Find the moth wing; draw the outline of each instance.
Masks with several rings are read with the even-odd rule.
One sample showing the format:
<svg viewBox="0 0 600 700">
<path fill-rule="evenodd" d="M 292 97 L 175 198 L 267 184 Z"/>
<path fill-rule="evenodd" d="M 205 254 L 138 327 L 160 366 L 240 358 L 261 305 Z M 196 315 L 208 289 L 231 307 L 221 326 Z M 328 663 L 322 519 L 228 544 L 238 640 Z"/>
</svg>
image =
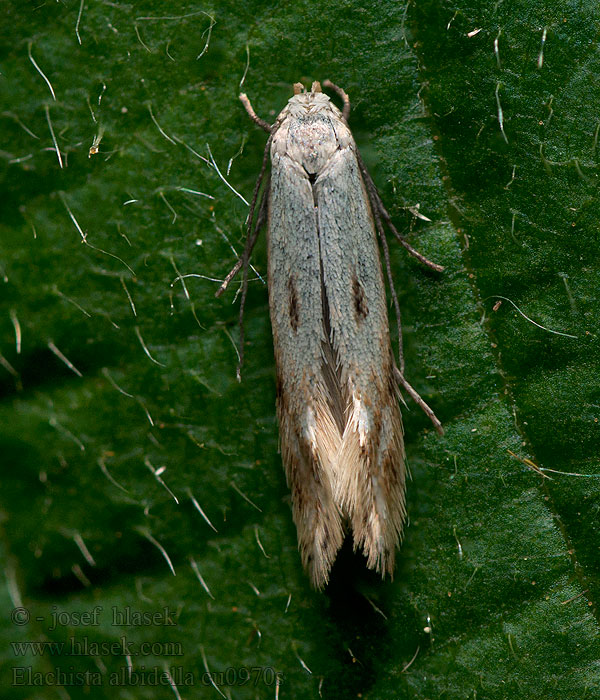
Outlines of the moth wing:
<svg viewBox="0 0 600 700">
<path fill-rule="evenodd" d="M 333 496 L 332 465 L 340 447 L 341 440 L 335 417 L 327 403 L 323 375 L 323 348 L 326 343 L 321 296 L 320 246 L 312 188 L 305 170 L 286 154 L 274 152 L 272 156 L 271 178 L 268 220 L 268 269 L 269 299 L 277 373 L 277 410 L 279 422 L 282 459 L 292 494 L 293 514 L 303 563 L 316 587 L 321 587 L 327 582 L 329 571 L 343 540 L 341 515 Z"/>
<path fill-rule="evenodd" d="M 353 141 L 346 136 L 346 141 L 332 157 L 314 184 L 321 249 L 323 291 L 326 296 L 330 338 L 337 364 L 336 371 L 345 401 L 345 424 L 333 479 L 334 499 L 351 523 L 355 548 L 361 548 L 367 557 L 368 566 L 384 573 L 393 573 L 396 547 L 401 536 L 405 515 L 405 458 L 402 423 L 390 341 L 385 291 L 375 230 L 367 195 L 360 173 Z"/>
</svg>

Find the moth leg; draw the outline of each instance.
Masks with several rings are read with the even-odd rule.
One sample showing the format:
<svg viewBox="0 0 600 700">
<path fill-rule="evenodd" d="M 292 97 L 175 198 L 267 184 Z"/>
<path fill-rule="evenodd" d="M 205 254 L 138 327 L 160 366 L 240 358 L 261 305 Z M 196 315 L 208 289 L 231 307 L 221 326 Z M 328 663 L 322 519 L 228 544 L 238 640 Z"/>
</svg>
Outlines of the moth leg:
<svg viewBox="0 0 600 700">
<path fill-rule="evenodd" d="M 264 120 L 257 116 L 253 108 L 249 99 L 245 93 L 239 94 L 239 98 L 242 102 L 250 118 L 259 126 L 268 133 L 272 133 L 272 127 Z"/>
<path fill-rule="evenodd" d="M 443 271 L 444 267 L 431 261 L 413 248 L 397 230 L 393 224 L 391 218 L 382 201 L 375 185 L 357 149 L 356 154 L 359 165 L 373 208 L 377 210 L 396 238 L 400 243 L 409 253 L 423 264 L 432 269 L 439 272 Z"/>
<path fill-rule="evenodd" d="M 240 267 L 243 267 L 243 275 L 239 317 L 240 340 L 239 361 L 236 373 L 238 381 L 241 381 L 241 368 L 243 364 L 245 335 L 243 322 L 246 298 L 247 296 L 249 260 L 250 255 L 259 233 L 267 217 L 268 201 L 268 185 L 263 194 L 256 223 L 252 235 L 248 235 L 245 249 L 240 259 Z M 249 220 L 249 227 L 251 224 L 251 220 Z"/>
<path fill-rule="evenodd" d="M 443 428 L 439 420 L 432 409 L 429 406 L 408 382 L 398 368 L 394 366 L 394 372 L 396 377 L 401 385 L 429 418 L 432 422 L 436 430 L 440 435 L 444 434 Z"/>
<path fill-rule="evenodd" d="M 428 405 L 404 377 L 404 362 L 401 319 L 399 303 L 394 287 L 389 255 L 389 249 L 380 216 L 379 211 L 374 209 L 374 216 L 376 225 L 382 244 L 386 269 L 386 273 L 394 306 L 397 321 L 398 343 L 398 356 L 400 368 L 394 367 L 395 374 L 400 384 L 430 419 L 439 435 L 443 435 L 443 429 L 441 423 L 433 411 Z"/>
<path fill-rule="evenodd" d="M 404 363 L 400 309 L 392 278 L 388 246 L 382 222 L 383 218 L 402 245 L 416 258 L 436 271 L 443 271 L 443 267 L 430 261 L 411 247 L 397 231 L 391 222 L 390 217 L 381 200 L 375 185 L 357 150 L 356 154 L 359 165 L 372 206 L 374 219 L 382 244 L 387 275 L 397 320 L 398 336 L 398 352 L 400 368 L 394 366 L 394 371 L 398 381 L 416 403 L 430 419 L 439 435 L 444 433 L 441 423 L 433 411 L 404 377 Z"/>
<path fill-rule="evenodd" d="M 340 87 L 331 82 L 331 81 L 327 79 L 323 81 L 323 86 L 332 90 L 336 92 L 343 102 L 343 109 L 342 114 L 343 118 L 347 123 L 349 118 L 350 112 L 350 101 L 349 97 L 345 91 Z"/>
<path fill-rule="evenodd" d="M 404 362 L 402 332 L 400 309 L 398 299 L 394 287 L 389 255 L 389 249 L 381 221 L 378 210 L 374 214 L 376 224 L 382 243 L 386 268 L 386 273 L 394 306 L 397 321 L 398 343 L 398 356 L 400 368 L 394 367 L 396 376 L 401 385 L 411 397 L 430 419 L 439 435 L 443 435 L 443 429 L 441 423 L 433 411 L 429 406 L 409 383 L 404 376 Z"/>
<path fill-rule="evenodd" d="M 254 213 L 261 185 L 264 178 L 269 156 L 272 137 L 272 133 L 266 142 L 261 170 L 255 185 L 248 216 L 246 242 L 244 250 L 242 254 L 215 294 L 218 298 L 222 294 L 240 269 L 243 268 L 242 294 L 241 298 L 239 322 L 240 328 L 240 346 L 239 361 L 236 374 L 239 382 L 241 380 L 241 367 L 243 363 L 244 351 L 244 334 L 243 317 L 247 291 L 249 258 L 263 224 L 265 222 L 268 205 L 268 181 L 262 197 L 256 223 L 253 229 Z"/>
<path fill-rule="evenodd" d="M 246 247 L 248 248 L 248 259 L 251 254 L 259 234 L 266 220 L 267 208 L 266 190 L 261 200 L 257 220 L 251 235 L 247 237 Z M 225 278 L 221 285 L 215 293 L 215 297 L 219 297 L 224 293 L 243 265 L 244 255 L 242 254 Z"/>
<path fill-rule="evenodd" d="M 405 365 L 404 361 L 402 333 L 401 316 L 400 308 L 397 296 L 395 290 L 390 261 L 388 244 L 378 210 L 374 209 L 374 216 L 376 225 L 382 245 L 386 270 L 386 274 L 395 312 L 398 337 L 398 355 L 400 371 L 403 375 Z"/>
</svg>

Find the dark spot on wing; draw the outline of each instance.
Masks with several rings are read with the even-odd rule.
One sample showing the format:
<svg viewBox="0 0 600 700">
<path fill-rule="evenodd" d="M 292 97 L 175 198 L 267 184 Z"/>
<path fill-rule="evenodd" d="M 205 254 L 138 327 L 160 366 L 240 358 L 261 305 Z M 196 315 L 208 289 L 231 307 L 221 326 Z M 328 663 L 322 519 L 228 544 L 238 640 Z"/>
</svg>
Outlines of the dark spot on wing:
<svg viewBox="0 0 600 700">
<path fill-rule="evenodd" d="M 299 325 L 299 311 L 298 296 L 295 283 L 294 278 L 290 277 L 288 282 L 289 300 L 289 309 L 290 323 L 293 330 L 296 333 Z"/>
<path fill-rule="evenodd" d="M 352 281 L 352 292 L 356 317 L 360 321 L 367 317 L 369 312 L 365 295 L 364 290 L 356 275 L 354 275 Z"/>
<path fill-rule="evenodd" d="M 280 411 L 284 413 L 288 411 L 288 406 L 287 397 L 283 385 L 283 380 L 279 371 L 277 368 L 276 381 L 276 389 L 277 405 Z"/>
<path fill-rule="evenodd" d="M 391 452 L 387 450 L 384 456 L 380 471 L 387 483 L 396 483 L 400 481 L 401 475 L 399 471 L 399 465 L 395 461 Z"/>
<path fill-rule="evenodd" d="M 329 530 L 328 528 L 324 523 L 322 529 L 322 534 L 321 545 L 322 549 L 326 551 L 329 547 Z"/>
</svg>

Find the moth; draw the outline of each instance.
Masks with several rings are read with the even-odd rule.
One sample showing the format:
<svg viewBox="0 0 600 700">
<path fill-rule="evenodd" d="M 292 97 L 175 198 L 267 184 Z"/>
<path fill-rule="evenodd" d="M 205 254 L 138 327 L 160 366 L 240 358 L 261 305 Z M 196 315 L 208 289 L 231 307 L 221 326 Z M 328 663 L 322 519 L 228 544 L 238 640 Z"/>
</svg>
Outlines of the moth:
<svg viewBox="0 0 600 700">
<path fill-rule="evenodd" d="M 355 549 L 364 552 L 367 566 L 385 575 L 393 573 L 396 547 L 401 540 L 405 518 L 405 457 L 399 387 L 403 387 L 430 417 L 439 432 L 442 427 L 435 414 L 404 378 L 399 308 L 391 277 L 389 253 L 383 227 L 384 222 L 409 253 L 434 270 L 444 269 L 421 255 L 397 232 L 358 151 L 348 125 L 350 102 L 346 93 L 328 80 L 323 83 L 343 100 L 343 112 L 338 109 L 315 81 L 308 93 L 300 82 L 294 85 L 294 93 L 272 126 L 257 116 L 245 94 L 239 95 L 251 119 L 269 134 L 250 209 L 245 250 L 216 293 L 220 295 L 243 267 L 240 319 L 241 353 L 244 341 L 242 320 L 247 287 L 249 256 L 265 222 L 268 230 L 268 291 L 277 375 L 277 409 L 282 459 L 291 493 L 301 559 L 315 588 L 326 586 L 333 563 L 346 535 L 351 532 Z M 400 349 L 398 368 L 391 349 L 385 287 L 378 245 L 379 235 L 398 323 Z M 262 181 L 266 181 L 260 205 L 256 208 Z M 271 161 L 270 175 L 266 174 L 269 157 Z"/>
</svg>

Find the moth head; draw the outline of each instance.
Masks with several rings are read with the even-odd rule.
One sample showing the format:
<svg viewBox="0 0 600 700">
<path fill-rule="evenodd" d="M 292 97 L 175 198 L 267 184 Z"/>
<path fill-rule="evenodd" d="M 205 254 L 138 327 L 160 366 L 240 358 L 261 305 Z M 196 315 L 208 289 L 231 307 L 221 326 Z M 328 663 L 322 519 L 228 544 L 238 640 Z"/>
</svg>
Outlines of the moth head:
<svg viewBox="0 0 600 700">
<path fill-rule="evenodd" d="M 295 118 L 301 118 L 308 114 L 313 114 L 331 109 L 332 106 L 329 98 L 322 90 L 320 82 L 313 81 L 310 92 L 306 90 L 304 85 L 299 82 L 294 84 L 294 95 L 288 100 L 288 106 L 281 115 L 290 115 Z"/>
</svg>

